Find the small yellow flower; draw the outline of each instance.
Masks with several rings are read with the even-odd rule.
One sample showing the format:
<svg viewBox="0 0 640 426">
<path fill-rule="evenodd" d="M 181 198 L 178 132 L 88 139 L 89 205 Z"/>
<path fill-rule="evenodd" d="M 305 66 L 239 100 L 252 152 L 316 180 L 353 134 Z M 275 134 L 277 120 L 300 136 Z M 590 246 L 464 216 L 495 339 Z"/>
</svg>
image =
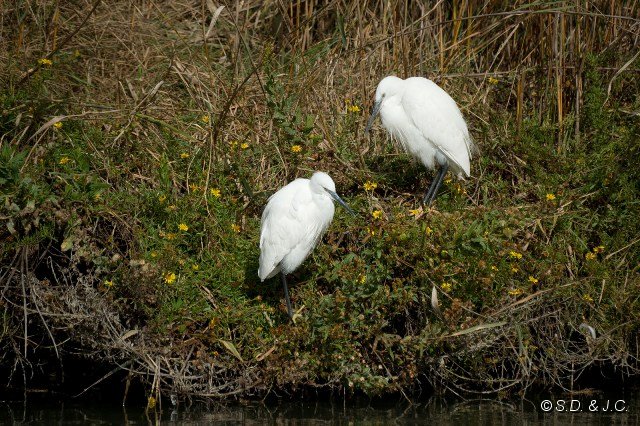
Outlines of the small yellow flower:
<svg viewBox="0 0 640 426">
<path fill-rule="evenodd" d="M 353 113 L 357 113 L 361 111 L 360 107 L 357 105 L 351 105 L 347 107 L 347 111 Z"/>
<path fill-rule="evenodd" d="M 199 270 L 199 266 L 198 264 L 194 264 L 193 263 L 192 268 L 194 271 L 198 271 Z"/>
<path fill-rule="evenodd" d="M 166 195 L 161 195 L 158 197 L 158 201 L 161 203 L 164 203 L 165 202 L 167 198 Z"/>
<path fill-rule="evenodd" d="M 452 182 L 452 178 L 451 177 L 447 177 L 444 181 L 445 184 L 450 184 Z"/>
<path fill-rule="evenodd" d="M 54 129 L 58 130 L 62 128 L 63 127 L 63 123 L 60 121 L 57 122 L 53 124 Z"/>
<path fill-rule="evenodd" d="M 166 239 L 169 240 L 174 240 L 176 238 L 176 234 L 174 233 L 166 233 L 165 236 Z"/>
<path fill-rule="evenodd" d="M 378 219 L 382 217 L 382 213 L 384 213 L 380 210 L 375 210 L 372 212 L 372 216 L 374 219 Z"/>
<path fill-rule="evenodd" d="M 45 66 L 52 66 L 52 64 L 53 64 L 51 60 L 44 58 L 42 58 L 38 60 L 38 62 L 39 64 Z"/>
<path fill-rule="evenodd" d="M 232 224 L 231 227 L 234 232 L 239 233 L 241 231 L 241 227 L 237 224 Z"/>
<path fill-rule="evenodd" d="M 249 148 L 249 144 L 245 142 L 243 142 L 240 146 L 240 148 L 244 150 Z"/>
<path fill-rule="evenodd" d="M 170 211 L 175 211 L 177 210 L 177 206 L 173 205 L 170 205 L 166 208 Z"/>
<path fill-rule="evenodd" d="M 498 271 L 499 269 L 496 265 L 492 265 L 491 268 L 492 271 Z"/>
<path fill-rule="evenodd" d="M 192 183 L 188 185 L 190 186 L 189 187 L 192 192 L 198 191 L 200 189 L 199 185 L 195 184 L 196 183 Z"/>
<path fill-rule="evenodd" d="M 175 273 L 171 272 L 167 272 L 164 276 L 164 279 L 165 283 L 170 284 L 171 284 L 175 281 L 177 277 Z"/>
<path fill-rule="evenodd" d="M 431 227 L 427 226 L 425 230 L 426 235 L 431 235 L 433 231 Z"/>
<path fill-rule="evenodd" d="M 298 153 L 302 151 L 302 147 L 299 145 L 294 145 L 291 147 L 291 151 L 295 153 Z"/>
<path fill-rule="evenodd" d="M 216 198 L 220 198 L 221 197 L 221 193 L 220 189 L 215 188 L 211 188 L 213 189 L 210 189 L 210 194 Z"/>
<path fill-rule="evenodd" d="M 447 293 L 451 291 L 452 287 L 452 285 L 450 283 L 444 282 L 441 285 L 441 289 L 445 292 Z"/>
<path fill-rule="evenodd" d="M 547 193 L 546 196 L 546 200 L 548 201 L 552 201 L 556 199 L 556 196 L 552 193 Z"/>
<path fill-rule="evenodd" d="M 184 259 L 179 259 L 178 262 L 180 266 L 184 266 L 186 262 Z"/>
<path fill-rule="evenodd" d="M 376 182 L 367 181 L 363 184 L 363 188 L 366 190 L 364 191 L 372 191 L 376 189 L 378 185 Z"/>
<path fill-rule="evenodd" d="M 519 272 L 519 268 L 518 268 L 514 266 L 511 267 L 511 272 L 514 273 L 515 273 Z"/>
<path fill-rule="evenodd" d="M 109 288 L 113 287 L 114 283 L 112 280 L 105 280 L 104 283 L 105 287 Z"/>
<path fill-rule="evenodd" d="M 189 158 L 190 154 L 188 153 L 184 152 L 180 154 L 180 156 L 182 159 Z"/>
<path fill-rule="evenodd" d="M 372 236 L 374 236 L 376 233 L 377 232 L 373 229 L 368 227 L 367 230 L 368 233 Z"/>
<path fill-rule="evenodd" d="M 153 409 L 156 405 L 156 399 L 152 396 L 151 395 L 148 399 L 148 403 L 147 408 L 149 409 Z"/>
<path fill-rule="evenodd" d="M 364 274 L 361 274 L 358 279 L 358 281 L 360 284 L 364 284 L 366 282 L 367 278 L 368 277 Z"/>
<path fill-rule="evenodd" d="M 152 258 L 156 258 L 157 257 L 157 253 L 156 251 L 152 251 L 150 254 L 150 255 Z"/>
<path fill-rule="evenodd" d="M 512 250 L 512 251 L 509 252 L 509 256 L 512 258 L 517 259 L 522 259 L 523 255 L 520 253 Z"/>
<path fill-rule="evenodd" d="M 418 209 L 410 209 L 409 211 L 409 215 L 412 216 L 416 217 L 416 218 L 422 213 L 422 209 L 420 208 Z"/>
<path fill-rule="evenodd" d="M 68 157 L 64 156 L 59 160 L 59 164 L 62 165 L 66 164 L 72 160 Z"/>
<path fill-rule="evenodd" d="M 101 193 L 97 192 L 99 193 L 94 194 L 94 201 L 98 201 L 102 199 Z"/>
<path fill-rule="evenodd" d="M 593 248 L 593 253 L 600 253 L 604 252 L 605 247 L 603 245 L 599 245 L 599 246 Z"/>
<path fill-rule="evenodd" d="M 229 146 L 232 150 L 234 148 L 238 145 L 238 141 L 237 140 L 233 140 L 228 142 Z"/>
<path fill-rule="evenodd" d="M 201 116 L 200 121 L 204 123 L 204 124 L 208 124 L 210 122 L 210 118 L 209 115 L 205 114 L 206 115 Z"/>
<path fill-rule="evenodd" d="M 508 291 L 509 295 L 514 296 L 520 295 L 522 292 L 523 291 L 519 288 L 517 288 Z"/>
<path fill-rule="evenodd" d="M 584 294 L 582 298 L 585 301 L 589 303 L 591 303 L 595 300 L 588 294 Z"/>
<path fill-rule="evenodd" d="M 528 279 L 529 282 L 533 284 L 537 284 L 539 280 L 536 278 L 532 276 L 529 276 Z"/>
<path fill-rule="evenodd" d="M 180 223 L 178 226 L 178 228 L 179 230 L 184 232 L 188 231 L 189 227 L 184 223 Z"/>
<path fill-rule="evenodd" d="M 596 254 L 597 253 L 589 252 L 585 254 L 585 259 L 590 261 L 595 259 L 597 257 Z"/>
<path fill-rule="evenodd" d="M 491 77 L 488 78 L 488 82 L 493 85 L 496 85 L 499 81 L 498 79 L 491 76 Z"/>
</svg>

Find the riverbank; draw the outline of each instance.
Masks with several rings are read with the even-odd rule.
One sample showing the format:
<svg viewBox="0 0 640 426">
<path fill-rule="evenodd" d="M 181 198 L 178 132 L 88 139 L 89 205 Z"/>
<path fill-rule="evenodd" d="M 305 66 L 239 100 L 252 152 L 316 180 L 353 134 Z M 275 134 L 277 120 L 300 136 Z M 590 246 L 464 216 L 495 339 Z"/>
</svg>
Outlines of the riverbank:
<svg viewBox="0 0 640 426">
<path fill-rule="evenodd" d="M 0 174 L 0 259 L 3 365 L 9 384 L 28 386 L 34 371 L 54 371 L 73 353 L 142 384 L 150 402 L 165 396 L 208 398 L 258 397 L 271 392 L 314 388 L 342 394 L 411 393 L 424 388 L 460 394 L 524 392 L 532 386 L 579 389 L 584 372 L 615 371 L 621 380 L 638 375 L 640 227 L 637 61 L 633 36 L 639 12 L 616 4 L 607 12 L 554 3 L 531 6 L 519 1 L 510 11 L 438 6 L 429 12 L 417 6 L 327 3 L 282 9 L 277 3 L 250 2 L 218 8 L 204 2 L 178 8 L 173 2 L 89 4 L 76 12 L 54 2 L 3 4 Z M 421 209 L 420 197 L 432 177 L 377 130 L 369 139 L 361 134 L 378 80 L 387 74 L 430 76 L 459 103 L 480 151 L 467 181 L 448 180 L 433 209 Z M 300 315 L 294 325 L 288 322 L 278 281 L 260 283 L 257 274 L 259 217 L 268 197 L 286 182 L 315 170 L 329 171 L 341 195 L 359 213 L 355 219 L 339 212 L 320 246 L 292 277 L 292 302 Z"/>
</svg>

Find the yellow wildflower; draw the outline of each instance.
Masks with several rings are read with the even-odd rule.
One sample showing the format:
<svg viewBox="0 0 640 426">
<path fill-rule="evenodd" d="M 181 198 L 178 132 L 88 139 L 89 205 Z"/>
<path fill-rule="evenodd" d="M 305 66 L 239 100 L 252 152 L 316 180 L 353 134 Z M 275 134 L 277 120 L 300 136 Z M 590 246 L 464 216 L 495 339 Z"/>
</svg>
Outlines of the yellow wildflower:
<svg viewBox="0 0 640 426">
<path fill-rule="evenodd" d="M 556 196 L 552 193 L 547 193 L 546 196 L 546 200 L 548 201 L 552 201 L 556 199 Z"/>
<path fill-rule="evenodd" d="M 359 279 L 358 277 L 358 281 L 360 284 L 364 284 L 366 282 L 367 278 L 365 274 L 360 274 Z"/>
<path fill-rule="evenodd" d="M 95 194 L 94 195 L 94 201 L 98 201 L 102 199 L 101 193 L 99 192 Z"/>
<path fill-rule="evenodd" d="M 241 227 L 237 224 L 232 224 L 231 227 L 234 232 L 239 233 L 241 231 Z"/>
<path fill-rule="evenodd" d="M 244 150 L 248 148 L 249 148 L 249 144 L 245 142 L 243 142 L 240 146 L 240 148 Z"/>
<path fill-rule="evenodd" d="M 174 233 L 167 233 L 166 232 L 165 237 L 168 240 L 172 240 L 176 238 L 176 234 Z"/>
<path fill-rule="evenodd" d="M 536 278 L 532 276 L 529 276 L 528 279 L 529 282 L 533 284 L 537 284 L 539 280 Z"/>
<path fill-rule="evenodd" d="M 517 259 L 521 259 L 523 257 L 521 253 L 517 252 L 512 250 L 512 251 L 509 252 L 509 256 L 512 258 Z"/>
<path fill-rule="evenodd" d="M 295 153 L 298 153 L 302 151 L 302 147 L 299 145 L 294 145 L 291 147 L 291 151 Z"/>
<path fill-rule="evenodd" d="M 382 215 L 383 212 L 380 210 L 374 210 L 372 213 L 372 217 L 375 219 L 379 219 Z"/>
<path fill-rule="evenodd" d="M 426 235 L 428 235 L 432 234 L 433 231 L 431 227 L 427 226 L 425 230 Z"/>
<path fill-rule="evenodd" d="M 59 160 L 59 164 L 62 165 L 66 164 L 72 160 L 68 157 L 64 156 Z"/>
<path fill-rule="evenodd" d="M 420 208 L 418 209 L 410 209 L 409 211 L 409 215 L 413 216 L 417 218 L 420 214 L 422 211 L 422 209 Z"/>
<path fill-rule="evenodd" d="M 519 271 L 519 269 L 517 267 L 513 266 L 511 268 L 511 272 L 514 273 L 520 272 Z"/>
<path fill-rule="evenodd" d="M 170 284 L 171 284 L 175 281 L 177 277 L 175 273 L 171 272 L 167 272 L 164 276 L 164 279 L 165 283 Z"/>
<path fill-rule="evenodd" d="M 347 111 L 353 113 L 357 113 L 361 111 L 360 107 L 357 105 L 351 105 L 347 107 Z"/>
<path fill-rule="evenodd" d="M 499 269 L 496 265 L 492 265 L 491 268 L 492 271 L 498 271 Z"/>
<path fill-rule="evenodd" d="M 368 227 L 367 230 L 368 233 L 372 236 L 374 236 L 376 233 L 377 232 L 373 229 Z"/>
<path fill-rule="evenodd" d="M 57 122 L 53 124 L 54 129 L 58 130 L 62 128 L 63 127 L 63 123 L 60 121 Z"/>
<path fill-rule="evenodd" d="M 593 250 L 594 253 L 602 253 L 604 251 L 605 247 L 602 245 L 596 247 L 594 247 Z"/>
<path fill-rule="evenodd" d="M 493 85 L 495 85 L 500 81 L 496 78 L 491 76 L 491 77 L 488 78 L 488 82 Z"/>
<path fill-rule="evenodd" d="M 194 271 L 198 271 L 199 269 L 199 264 L 194 264 L 193 263 L 192 268 Z"/>
<path fill-rule="evenodd" d="M 177 210 L 177 206 L 173 205 L 170 205 L 166 208 L 170 211 L 175 211 Z"/>
<path fill-rule="evenodd" d="M 156 258 L 157 257 L 157 253 L 156 251 L 152 251 L 150 254 L 150 255 L 152 258 Z"/>
<path fill-rule="evenodd" d="M 178 228 L 179 230 L 184 232 L 188 231 L 189 227 L 184 223 L 180 223 L 178 226 Z"/>
<path fill-rule="evenodd" d="M 156 399 L 152 396 L 151 395 L 148 399 L 148 403 L 147 408 L 149 409 L 153 409 L 156 405 Z"/>
<path fill-rule="evenodd" d="M 189 184 L 189 186 L 190 190 L 194 192 L 200 189 L 199 185 L 195 184 L 196 183 L 193 183 Z"/>
<path fill-rule="evenodd" d="M 166 195 L 161 195 L 158 197 L 158 201 L 161 203 L 165 203 L 163 202 L 166 201 Z"/>
<path fill-rule="evenodd" d="M 38 62 L 39 64 L 45 66 L 51 66 L 53 64 L 51 60 L 44 58 L 42 58 L 38 60 Z"/>
<path fill-rule="evenodd" d="M 207 116 L 206 114 L 202 116 L 201 115 L 200 121 L 206 124 L 208 124 L 210 122 L 210 118 L 208 114 Z"/>
<path fill-rule="evenodd" d="M 188 153 L 184 152 L 180 154 L 180 157 L 183 159 L 187 158 L 191 155 Z"/>
<path fill-rule="evenodd" d="M 452 285 L 450 283 L 444 282 L 441 285 L 441 289 L 445 292 L 450 292 L 452 288 Z"/>
<path fill-rule="evenodd" d="M 517 288 L 508 291 L 509 295 L 514 296 L 520 295 L 522 292 L 523 291 L 519 288 Z"/>
<path fill-rule="evenodd" d="M 112 280 L 105 280 L 104 283 L 105 287 L 109 288 L 113 287 L 114 283 Z"/>
<path fill-rule="evenodd" d="M 584 294 L 582 297 L 583 300 L 589 303 L 591 303 L 595 300 L 588 294 Z"/>
<path fill-rule="evenodd" d="M 589 260 L 593 260 L 597 257 L 596 254 L 597 253 L 589 252 L 585 254 L 585 259 L 591 261 Z"/>
<path fill-rule="evenodd" d="M 228 142 L 229 146 L 232 150 L 234 148 L 238 145 L 238 141 L 237 140 L 233 140 Z"/>
<path fill-rule="evenodd" d="M 376 182 L 367 181 L 363 184 L 363 189 L 364 187 L 365 191 L 372 191 L 376 189 L 378 185 L 377 184 Z"/>
<path fill-rule="evenodd" d="M 221 194 L 221 193 L 220 189 L 215 188 L 211 188 L 213 189 L 210 189 L 210 194 L 216 198 L 220 198 Z"/>
<path fill-rule="evenodd" d="M 451 177 L 447 177 L 446 179 L 445 177 L 444 183 L 446 184 L 450 184 L 452 182 L 452 178 Z"/>
</svg>

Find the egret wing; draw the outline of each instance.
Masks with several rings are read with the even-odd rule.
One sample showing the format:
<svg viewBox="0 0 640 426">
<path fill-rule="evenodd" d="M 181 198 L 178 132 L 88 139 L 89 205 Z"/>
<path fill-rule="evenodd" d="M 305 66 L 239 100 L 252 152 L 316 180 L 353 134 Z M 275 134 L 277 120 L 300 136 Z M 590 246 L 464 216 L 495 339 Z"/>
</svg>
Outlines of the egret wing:
<svg viewBox="0 0 640 426">
<path fill-rule="evenodd" d="M 432 143 L 463 172 L 466 176 L 470 176 L 470 159 L 472 155 L 473 144 L 468 132 L 466 123 L 455 101 L 442 89 L 430 80 L 419 77 L 405 79 L 406 84 L 402 99 L 402 106 L 412 125 L 428 140 Z"/>
</svg>

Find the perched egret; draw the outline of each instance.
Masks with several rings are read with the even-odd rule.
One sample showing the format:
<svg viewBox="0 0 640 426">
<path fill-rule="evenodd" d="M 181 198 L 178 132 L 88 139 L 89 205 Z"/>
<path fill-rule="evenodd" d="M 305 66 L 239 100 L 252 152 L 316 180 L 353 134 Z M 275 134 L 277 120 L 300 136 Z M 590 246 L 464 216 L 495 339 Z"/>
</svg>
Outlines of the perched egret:
<svg viewBox="0 0 640 426">
<path fill-rule="evenodd" d="M 260 253 L 258 276 L 263 281 L 274 276 L 280 272 L 289 316 L 294 319 L 286 280 L 286 275 L 297 269 L 315 247 L 333 219 L 335 209 L 333 199 L 339 203 L 352 214 L 356 215 L 339 196 L 335 191 L 335 184 L 329 175 L 323 172 L 315 172 L 310 179 L 299 178 L 286 185 L 270 197 L 261 218 Z"/>
<path fill-rule="evenodd" d="M 368 133 L 377 115 L 380 114 L 383 126 L 406 150 L 430 170 L 435 170 L 437 164 L 441 169 L 432 182 L 424 198 L 423 203 L 430 205 L 434 199 L 445 175 L 450 168 L 459 178 L 470 177 L 470 160 L 475 149 L 464 119 L 454 100 L 442 89 L 431 80 L 420 77 L 412 77 L 404 80 L 395 76 L 388 76 L 381 80 L 377 87 L 374 106 L 364 133 Z"/>
</svg>

